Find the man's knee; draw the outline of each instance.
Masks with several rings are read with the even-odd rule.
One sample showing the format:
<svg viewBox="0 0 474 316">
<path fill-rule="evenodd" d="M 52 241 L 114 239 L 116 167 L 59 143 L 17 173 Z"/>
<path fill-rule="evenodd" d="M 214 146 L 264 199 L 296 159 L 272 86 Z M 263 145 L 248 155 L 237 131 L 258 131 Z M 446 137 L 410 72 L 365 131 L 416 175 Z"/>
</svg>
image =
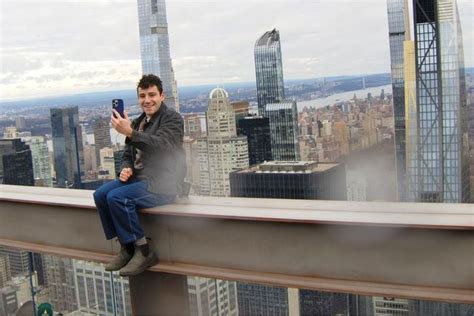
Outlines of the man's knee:
<svg viewBox="0 0 474 316">
<path fill-rule="evenodd" d="M 111 190 L 107 195 L 107 202 L 109 205 L 113 204 L 117 204 L 124 205 L 126 202 L 126 198 L 121 194 L 120 190 Z"/>
<path fill-rule="evenodd" d="M 102 190 L 100 189 L 102 188 L 98 188 L 95 192 L 94 190 L 93 197 L 95 202 L 103 200 L 103 199 L 106 195 L 106 193 Z"/>
</svg>

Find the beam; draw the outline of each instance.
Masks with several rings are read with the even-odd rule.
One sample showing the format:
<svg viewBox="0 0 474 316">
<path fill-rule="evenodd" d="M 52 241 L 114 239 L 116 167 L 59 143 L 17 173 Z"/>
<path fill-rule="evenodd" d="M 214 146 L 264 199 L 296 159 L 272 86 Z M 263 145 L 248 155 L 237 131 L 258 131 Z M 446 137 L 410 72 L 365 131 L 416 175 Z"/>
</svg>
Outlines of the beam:
<svg viewBox="0 0 474 316">
<path fill-rule="evenodd" d="M 474 213 L 470 205 L 457 204 L 423 205 L 415 207 L 416 214 L 406 214 L 410 209 L 407 204 L 389 203 L 351 203 L 320 201 L 312 201 L 200 198 L 193 199 L 142 212 L 141 220 L 162 260 L 152 271 L 183 275 L 192 275 L 290 287 L 359 294 L 413 298 L 474 304 L 474 272 L 472 268 L 474 236 L 472 232 Z M 92 203 L 91 191 L 28 188 L 28 194 L 10 186 L 0 186 L 0 244 L 46 253 L 54 251 L 59 255 L 74 257 L 73 252 L 98 255 L 88 260 L 105 261 L 117 246 L 104 240 L 98 217 Z"/>
</svg>

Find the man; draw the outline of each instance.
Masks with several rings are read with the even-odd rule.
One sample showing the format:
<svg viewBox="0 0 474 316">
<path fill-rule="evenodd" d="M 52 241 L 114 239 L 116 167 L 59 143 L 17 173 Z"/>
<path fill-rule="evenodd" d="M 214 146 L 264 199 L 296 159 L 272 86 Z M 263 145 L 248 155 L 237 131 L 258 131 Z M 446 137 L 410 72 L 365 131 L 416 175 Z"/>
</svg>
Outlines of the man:
<svg viewBox="0 0 474 316">
<path fill-rule="evenodd" d="M 179 170 L 180 180 L 176 173 L 177 168 L 182 170 L 183 165 L 177 166 L 184 156 L 183 141 L 184 130 L 182 117 L 173 110 L 169 109 L 163 102 L 165 98 L 160 78 L 154 75 L 144 75 L 138 83 L 137 88 L 138 102 L 143 112 L 135 121 L 130 121 L 126 111 L 123 118 L 117 111 L 113 110 L 111 121 L 113 128 L 119 133 L 126 136 L 126 144 L 118 180 L 105 184 L 94 192 L 94 198 L 107 240 L 117 237 L 121 245 L 121 249 L 117 256 L 104 268 L 108 271 L 120 270 L 120 275 L 127 276 L 139 274 L 158 262 L 157 256 L 148 243 L 138 217 L 137 210 L 171 203 L 175 200 L 180 182 L 184 179 L 183 171 Z"/>
</svg>

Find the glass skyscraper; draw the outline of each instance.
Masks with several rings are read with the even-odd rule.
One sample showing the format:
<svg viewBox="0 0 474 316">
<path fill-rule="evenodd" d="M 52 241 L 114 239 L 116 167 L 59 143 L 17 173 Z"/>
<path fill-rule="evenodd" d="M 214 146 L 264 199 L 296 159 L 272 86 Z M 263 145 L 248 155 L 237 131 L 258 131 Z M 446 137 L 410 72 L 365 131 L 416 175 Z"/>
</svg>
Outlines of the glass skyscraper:
<svg viewBox="0 0 474 316">
<path fill-rule="evenodd" d="M 408 0 L 387 0 L 388 21 L 390 48 L 392 85 L 393 93 L 394 119 L 395 135 L 396 161 L 398 190 L 398 197 L 400 201 L 406 201 L 407 197 L 406 184 L 406 168 L 405 135 L 405 102 L 404 79 L 404 41 L 410 39 L 410 29 L 408 11 Z"/>
<path fill-rule="evenodd" d="M 299 134 L 297 106 L 295 101 L 290 102 L 280 103 L 270 103 L 265 106 L 265 112 L 270 122 L 271 147 L 272 153 L 273 160 L 288 161 L 296 161 L 300 160 L 300 150 L 298 138 Z"/>
<path fill-rule="evenodd" d="M 76 188 L 81 188 L 82 184 L 81 179 L 81 170 L 84 170 L 84 155 L 81 129 L 79 123 L 79 119 L 78 106 L 68 108 L 54 108 L 50 109 L 52 134 L 54 157 L 54 165 L 56 176 L 57 187 L 69 187 L 73 185 Z"/>
<path fill-rule="evenodd" d="M 265 104 L 282 102 L 284 99 L 284 90 L 283 73 L 280 37 L 279 33 L 275 28 L 271 31 L 267 32 L 257 40 L 254 50 L 255 58 L 256 80 L 257 92 L 258 110 L 260 115 L 265 116 Z"/>
<path fill-rule="evenodd" d="M 0 139 L 0 183 L 7 184 L 33 186 L 34 184 L 34 175 L 32 161 L 32 156 L 30 147 L 18 138 L 14 138 L 12 139 Z"/>
<path fill-rule="evenodd" d="M 246 135 L 248 143 L 249 164 L 252 165 L 272 160 L 271 141 L 269 119 L 259 116 L 248 116 L 237 121 L 237 135 Z"/>
<path fill-rule="evenodd" d="M 409 200 L 423 202 L 434 202 L 457 203 L 469 201 L 468 133 L 467 124 L 467 106 L 463 54 L 462 36 L 457 6 L 455 0 L 413 0 L 415 40 L 414 45 L 416 77 L 416 118 L 407 116 L 407 120 L 411 121 L 416 120 L 417 132 L 411 136 L 409 149 L 415 152 L 407 152 L 410 167 L 408 175 L 409 183 Z"/>
<path fill-rule="evenodd" d="M 166 95 L 165 104 L 179 112 L 179 102 L 177 96 L 177 87 L 174 76 L 170 54 L 170 46 L 169 42 L 168 29 L 165 0 L 138 0 L 138 11 L 141 57 L 143 74 L 154 74 L 160 77 L 163 82 L 163 87 Z"/>
</svg>

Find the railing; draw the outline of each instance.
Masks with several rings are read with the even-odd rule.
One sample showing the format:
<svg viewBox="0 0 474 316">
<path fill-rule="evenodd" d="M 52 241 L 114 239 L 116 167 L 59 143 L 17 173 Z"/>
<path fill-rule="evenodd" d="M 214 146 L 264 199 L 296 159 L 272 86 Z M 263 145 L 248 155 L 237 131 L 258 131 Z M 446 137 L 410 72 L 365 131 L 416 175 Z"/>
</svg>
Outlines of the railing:
<svg viewBox="0 0 474 316">
<path fill-rule="evenodd" d="M 174 204 L 141 211 L 141 220 L 162 261 L 142 275 L 130 278 L 132 306 L 135 314 L 186 314 L 188 310 L 186 275 L 200 276 L 288 287 L 371 295 L 432 300 L 461 303 L 474 303 L 474 232 L 474 206 L 467 204 L 430 204 L 296 200 L 195 197 L 189 197 Z M 105 240 L 93 202 L 91 191 L 0 185 L 0 244 L 21 249 L 100 262 L 108 261 L 117 245 Z"/>
</svg>

